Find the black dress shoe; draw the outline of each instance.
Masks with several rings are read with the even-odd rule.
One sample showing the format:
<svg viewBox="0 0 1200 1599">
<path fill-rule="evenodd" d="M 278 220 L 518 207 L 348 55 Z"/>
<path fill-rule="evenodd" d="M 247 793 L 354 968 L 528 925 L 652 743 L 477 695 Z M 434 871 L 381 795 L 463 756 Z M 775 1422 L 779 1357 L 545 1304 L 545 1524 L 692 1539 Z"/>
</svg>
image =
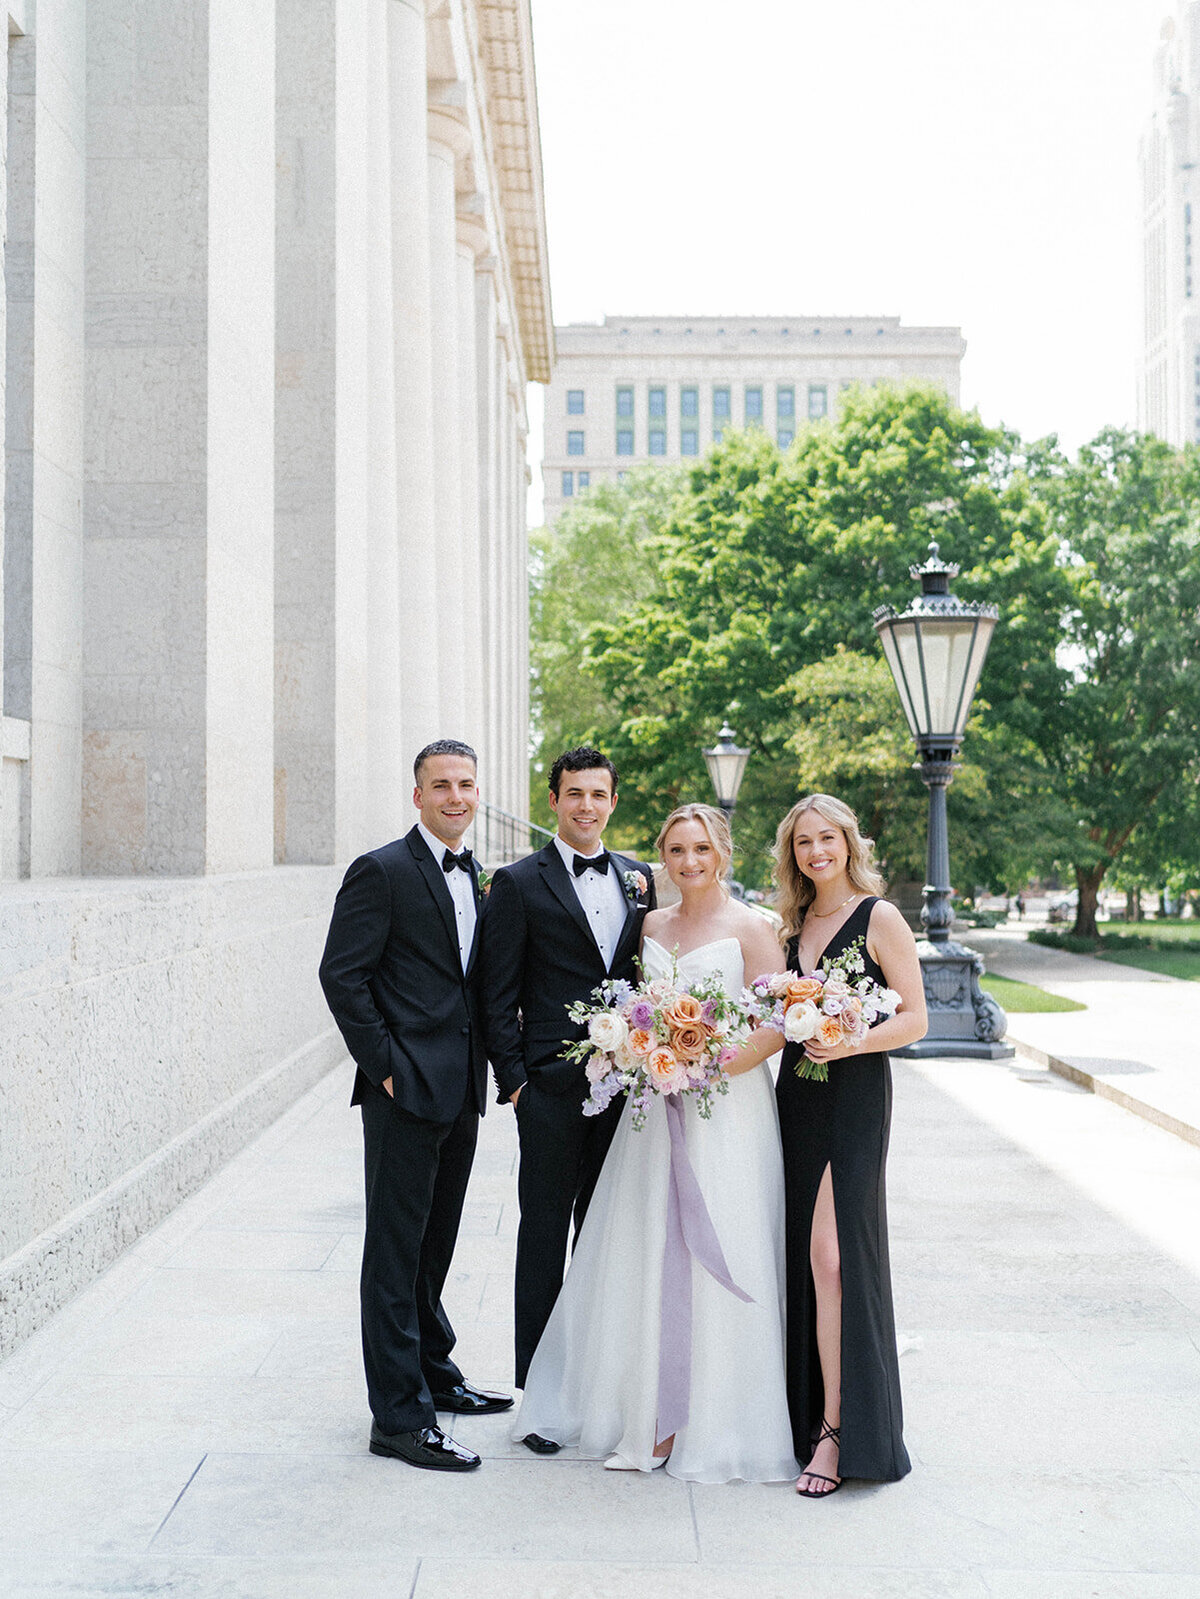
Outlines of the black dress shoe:
<svg viewBox="0 0 1200 1599">
<path fill-rule="evenodd" d="M 451 1471 L 465 1471 L 474 1469 L 482 1463 L 479 1456 L 457 1444 L 436 1426 L 385 1435 L 373 1422 L 370 1433 L 369 1449 L 372 1454 L 400 1459 L 412 1465 L 425 1469 Z"/>
<path fill-rule="evenodd" d="M 434 1410 L 476 1415 L 498 1413 L 511 1408 L 514 1402 L 512 1397 L 501 1393 L 479 1390 L 464 1382 L 447 1391 L 431 1394 Z"/>
<path fill-rule="evenodd" d="M 562 1446 L 558 1443 L 535 1433 L 529 1433 L 519 1441 L 536 1454 L 549 1455 L 559 1452 Z"/>
</svg>

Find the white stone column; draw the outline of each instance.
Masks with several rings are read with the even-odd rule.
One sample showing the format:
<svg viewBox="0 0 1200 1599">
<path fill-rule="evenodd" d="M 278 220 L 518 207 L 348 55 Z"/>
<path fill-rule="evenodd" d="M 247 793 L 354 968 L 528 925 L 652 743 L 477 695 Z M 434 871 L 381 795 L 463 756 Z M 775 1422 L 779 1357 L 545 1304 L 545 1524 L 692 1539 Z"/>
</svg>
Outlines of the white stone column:
<svg viewBox="0 0 1200 1599">
<path fill-rule="evenodd" d="M 484 256 L 476 264 L 475 288 L 477 373 L 476 402 L 478 453 L 477 490 L 481 560 L 480 645 L 483 667 L 483 750 L 487 757 L 486 798 L 503 809 L 507 787 L 498 754 L 503 747 L 501 719 L 501 676 L 498 664 L 500 587 L 502 578 L 498 541 L 499 473 L 496 360 L 496 257 Z"/>
<path fill-rule="evenodd" d="M 469 135 L 461 123 L 443 111 L 429 112 L 428 169 L 432 371 L 431 408 L 434 450 L 434 536 L 437 547 L 437 612 L 443 647 L 440 653 L 439 713 L 444 736 L 467 738 L 468 711 L 464 657 L 467 608 L 464 599 L 463 468 L 462 411 L 459 395 L 459 306 L 456 200 L 456 158 L 469 147 Z"/>
<path fill-rule="evenodd" d="M 274 0 L 180 0 L 140 9 L 134 30 L 124 0 L 94 0 L 88 7 L 89 118 L 84 671 L 85 869 L 103 873 L 227 872 L 263 867 L 273 859 L 274 343 L 275 71 Z"/>
<path fill-rule="evenodd" d="M 486 739 L 485 672 L 483 610 L 486 546 L 481 516 L 478 398 L 480 378 L 476 323 L 476 259 L 487 254 L 488 236 L 482 217 L 483 197 L 476 195 L 459 202 L 456 261 L 460 477 L 461 597 L 463 608 L 464 735 L 483 756 Z"/>
<path fill-rule="evenodd" d="M 80 866 L 82 575 L 82 446 L 84 339 L 84 210 L 86 61 L 81 20 L 74 7 L 46 4 L 38 10 L 36 35 L 9 39 L 9 119 L 6 289 L 8 324 L 4 711 L 23 726 L 6 732 L 6 814 L 18 806 L 15 870 L 35 876 L 76 874 Z M 27 749 L 27 760 L 17 774 L 16 740 Z M 11 828 L 7 827 L 9 866 L 13 865 Z"/>
</svg>

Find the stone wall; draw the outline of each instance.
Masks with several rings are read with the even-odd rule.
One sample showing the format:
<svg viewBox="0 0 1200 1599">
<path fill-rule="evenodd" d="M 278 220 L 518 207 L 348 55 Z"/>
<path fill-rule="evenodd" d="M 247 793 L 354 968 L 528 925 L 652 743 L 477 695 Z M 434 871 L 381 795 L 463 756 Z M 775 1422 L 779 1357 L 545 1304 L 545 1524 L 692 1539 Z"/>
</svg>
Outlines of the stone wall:
<svg viewBox="0 0 1200 1599">
<path fill-rule="evenodd" d="M 339 873 L 335 868 L 286 868 L 209 878 L 9 884 L 0 921 L 0 1055 L 5 1093 L 0 1138 L 0 1355 L 172 1208 L 345 1055 L 315 976 Z"/>
</svg>

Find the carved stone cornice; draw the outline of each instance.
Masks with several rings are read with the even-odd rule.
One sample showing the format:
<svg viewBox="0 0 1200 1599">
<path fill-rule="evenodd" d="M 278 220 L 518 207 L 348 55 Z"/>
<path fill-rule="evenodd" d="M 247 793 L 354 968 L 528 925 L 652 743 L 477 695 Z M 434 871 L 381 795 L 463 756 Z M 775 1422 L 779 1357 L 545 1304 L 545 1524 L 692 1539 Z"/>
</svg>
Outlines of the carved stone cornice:
<svg viewBox="0 0 1200 1599">
<path fill-rule="evenodd" d="M 548 383 L 554 352 L 554 333 L 550 294 L 542 165 L 529 0 L 471 0 L 485 79 L 482 98 L 500 191 L 496 201 L 504 237 L 506 262 L 511 277 L 523 357 L 529 379 Z"/>
</svg>

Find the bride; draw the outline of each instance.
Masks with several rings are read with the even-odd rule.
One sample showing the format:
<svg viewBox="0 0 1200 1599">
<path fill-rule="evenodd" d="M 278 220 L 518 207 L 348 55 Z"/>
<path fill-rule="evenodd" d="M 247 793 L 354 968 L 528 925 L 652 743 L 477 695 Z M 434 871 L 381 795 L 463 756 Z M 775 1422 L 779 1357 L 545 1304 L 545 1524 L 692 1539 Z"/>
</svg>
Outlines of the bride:
<svg viewBox="0 0 1200 1599">
<path fill-rule="evenodd" d="M 660 1324 L 670 1147 L 665 1104 L 656 1096 L 640 1131 L 634 1129 L 628 1103 L 611 1145 L 560 1296 L 534 1356 L 512 1433 L 515 1441 L 533 1432 L 618 1469 L 649 1471 L 662 1466 L 674 1477 L 699 1482 L 792 1480 L 796 1473 L 786 1396 L 783 1332 L 783 1178 L 778 1117 L 767 1058 L 784 1044 L 781 1034 L 762 1028 L 729 1064 L 730 1086 L 704 1121 L 689 1098 L 684 1113 L 687 1151 L 733 1283 L 749 1297 L 747 1303 L 693 1262 L 688 1419 L 672 1438 L 658 1439 Z M 730 898 L 722 880 L 733 851 L 727 819 L 709 805 L 680 806 L 667 817 L 657 842 L 667 873 L 681 894 L 679 905 L 649 913 L 643 932 L 642 963 L 646 978 L 671 975 L 673 961 L 685 982 L 716 974 L 733 996 L 753 977 L 782 969 L 782 951 L 768 921 Z"/>
</svg>

